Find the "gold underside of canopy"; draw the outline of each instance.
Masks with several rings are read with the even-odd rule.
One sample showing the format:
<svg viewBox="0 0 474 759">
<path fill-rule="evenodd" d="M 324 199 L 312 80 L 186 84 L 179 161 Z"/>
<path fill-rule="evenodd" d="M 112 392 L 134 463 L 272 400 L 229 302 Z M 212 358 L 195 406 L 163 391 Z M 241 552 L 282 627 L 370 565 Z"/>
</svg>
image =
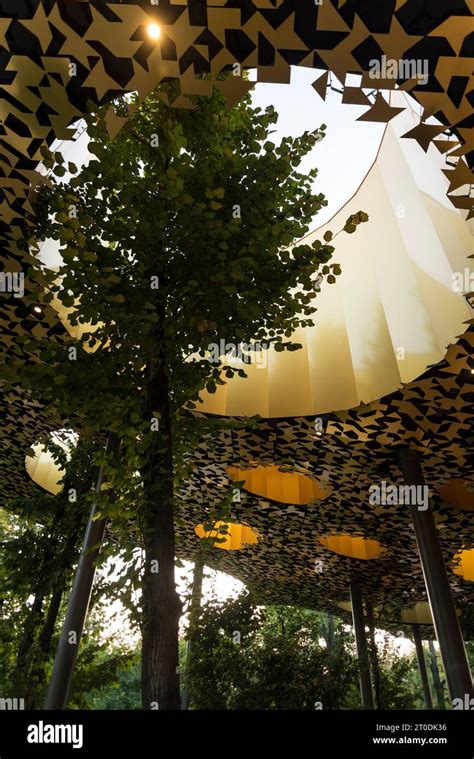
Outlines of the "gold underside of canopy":
<svg viewBox="0 0 474 759">
<path fill-rule="evenodd" d="M 420 376 L 428 367 L 444 358 L 448 344 L 465 331 L 465 322 L 471 317 L 471 311 L 462 292 L 453 289 L 454 275 L 469 269 L 472 240 L 468 225 L 460 213 L 421 191 L 406 159 L 397 136 L 388 126 L 376 160 L 354 197 L 325 225 L 304 238 L 305 243 L 320 239 L 328 228 L 335 232 L 342 228 L 348 216 L 362 209 L 369 214 L 369 222 L 358 227 L 354 235 L 341 234 L 336 238 L 333 260 L 341 264 L 342 272 L 334 285 L 324 285 L 316 301 L 315 326 L 296 330 L 292 339 L 303 347 L 295 352 L 277 352 L 271 348 L 251 367 L 242 364 L 248 375 L 247 379 L 236 377 L 212 394 L 202 392 L 203 412 L 221 415 L 249 416 L 259 414 L 265 418 L 314 415 L 349 409 L 379 399 Z"/>
</svg>

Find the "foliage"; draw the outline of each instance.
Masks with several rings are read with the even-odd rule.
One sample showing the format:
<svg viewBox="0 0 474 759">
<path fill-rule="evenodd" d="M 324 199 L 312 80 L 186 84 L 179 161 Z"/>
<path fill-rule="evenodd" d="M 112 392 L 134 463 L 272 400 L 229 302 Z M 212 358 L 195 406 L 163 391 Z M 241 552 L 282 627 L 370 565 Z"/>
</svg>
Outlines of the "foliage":
<svg viewBox="0 0 474 759">
<path fill-rule="evenodd" d="M 236 599 L 221 603 L 211 602 L 203 607 L 198 628 L 197 642 L 191 654 L 187 671 L 193 709 L 287 709 L 348 708 L 357 705 L 357 677 L 356 662 L 350 650 L 350 638 L 339 624 L 334 649 L 329 652 L 321 637 L 324 626 L 324 616 L 313 611 L 287 607 L 255 607 L 250 594 L 244 593 Z"/>
<path fill-rule="evenodd" d="M 54 650 L 52 640 L 58 616 L 64 611 L 64 596 L 70 584 L 79 549 L 79 543 L 89 509 L 88 496 L 96 472 L 91 462 L 93 449 L 82 442 L 72 451 L 70 462 L 64 456 L 64 452 L 55 443 L 48 443 L 50 453 L 61 458 L 60 464 L 64 466 L 63 489 L 56 497 L 39 489 L 30 496 L 15 497 L 6 502 L 0 523 L 0 545 L 2 553 L 1 576 L 1 602 L 0 645 L 2 649 L 1 680 L 4 692 L 13 692 L 24 698 L 30 709 L 41 701 Z"/>
<path fill-rule="evenodd" d="M 409 656 L 400 656 L 389 636 L 386 632 L 378 646 L 378 658 L 380 663 L 381 683 L 380 693 L 382 709 L 410 709 L 423 708 L 422 694 L 415 655 Z"/>
<path fill-rule="evenodd" d="M 360 709 L 358 666 L 351 631 L 339 620 L 335 620 L 334 643 L 328 633 L 328 616 L 321 612 L 293 607 L 255 607 L 249 594 L 244 593 L 235 600 L 208 603 L 203 607 L 198 627 L 197 642 L 190 657 L 187 673 L 193 709 Z M 377 650 L 381 679 L 381 699 L 383 709 L 415 709 L 423 706 L 415 656 L 401 656 L 390 635 L 385 635 Z"/>
</svg>

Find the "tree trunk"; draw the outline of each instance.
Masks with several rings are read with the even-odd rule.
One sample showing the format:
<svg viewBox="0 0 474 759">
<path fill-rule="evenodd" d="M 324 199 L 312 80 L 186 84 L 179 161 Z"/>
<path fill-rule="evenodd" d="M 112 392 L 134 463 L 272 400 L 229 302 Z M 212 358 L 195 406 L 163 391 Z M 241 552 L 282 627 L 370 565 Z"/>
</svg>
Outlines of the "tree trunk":
<svg viewBox="0 0 474 759">
<path fill-rule="evenodd" d="M 29 709 L 28 697 L 28 693 L 30 678 L 30 673 L 33 651 L 37 637 L 38 629 L 43 618 L 43 606 L 45 597 L 44 592 L 36 592 L 31 609 L 26 619 L 22 637 L 19 645 L 15 669 L 12 675 L 12 685 L 16 697 L 20 698 L 24 698 Z"/>
<path fill-rule="evenodd" d="M 200 551 L 195 558 L 191 601 L 190 608 L 190 622 L 188 639 L 192 640 L 195 638 L 196 632 L 196 624 L 199 618 L 202 600 L 202 588 L 204 573 L 204 554 Z"/>
<path fill-rule="evenodd" d="M 76 518 L 73 521 L 72 527 L 67 539 L 60 558 L 60 573 L 58 578 L 52 587 L 52 595 L 50 601 L 46 618 L 39 639 L 39 645 L 41 650 L 46 657 L 49 655 L 52 637 L 54 633 L 55 628 L 63 595 L 68 584 L 71 578 L 71 571 L 77 555 L 77 545 L 85 520 L 85 514 L 78 510 Z"/>
<path fill-rule="evenodd" d="M 335 644 L 335 631 L 334 616 L 328 613 L 326 616 L 327 620 L 326 634 L 325 637 L 327 649 L 330 654 L 333 652 Z"/>
<path fill-rule="evenodd" d="M 173 506 L 173 461 L 171 417 L 167 376 L 160 365 L 154 368 L 150 362 L 150 377 L 146 386 L 147 414 L 150 421 L 159 414 L 159 431 L 153 432 L 154 437 L 149 450 L 147 463 L 143 471 L 144 497 L 143 534 L 145 553 L 145 566 L 142 597 L 143 614 L 142 637 L 142 697 L 143 709 L 180 710 L 178 634 L 182 605 L 176 590 L 174 569 L 175 555 L 174 511 Z"/>
<path fill-rule="evenodd" d="M 13 688 L 22 692 L 21 697 L 25 699 L 28 708 L 31 708 L 28 700 L 31 695 L 31 670 L 34 665 L 34 656 L 39 630 L 44 619 L 44 606 L 45 600 L 50 590 L 47 571 L 49 562 L 54 558 L 54 553 L 57 544 L 54 529 L 51 538 L 46 547 L 38 573 L 38 580 L 32 592 L 34 599 L 31 609 L 26 619 L 23 634 L 19 644 L 15 669 L 12 678 Z M 64 514 L 64 506 L 60 503 L 59 510 L 59 519 Z"/>
<path fill-rule="evenodd" d="M 50 645 L 56 622 L 63 593 L 63 590 L 58 590 L 51 597 L 45 621 L 38 639 L 39 649 L 35 647 L 35 651 L 27 686 L 25 696 L 26 703 L 29 709 L 36 709 L 41 698 L 40 689 L 45 682 L 45 667 L 49 657 Z"/>
<path fill-rule="evenodd" d="M 434 689 L 436 697 L 437 707 L 439 709 L 445 709 L 444 690 L 442 682 L 440 677 L 440 673 L 435 648 L 432 640 L 428 640 L 428 644 L 430 653 L 429 660 L 430 669 L 432 674 Z"/>
<path fill-rule="evenodd" d="M 64 547 L 61 552 L 57 574 L 57 579 L 49 585 L 48 593 L 51 593 L 49 604 L 45 619 L 38 637 L 38 645 L 35 649 L 26 695 L 28 708 L 35 709 L 39 701 L 41 686 L 45 683 L 46 665 L 48 661 L 53 637 L 63 595 L 70 579 L 71 570 L 76 556 L 76 547 L 84 520 L 84 515 L 79 509 L 72 525 Z M 62 520 L 57 525 L 57 531 L 65 533 L 68 528 L 67 524 Z M 55 549 L 58 550 L 56 538 Z"/>
<path fill-rule="evenodd" d="M 196 627 L 199 617 L 202 599 L 202 587 L 204 572 L 204 556 L 201 550 L 195 558 L 191 599 L 189 614 L 189 621 L 188 636 L 186 650 L 186 670 L 189 663 L 191 651 L 196 639 Z M 183 691 L 181 706 L 183 710 L 189 709 L 190 695 L 188 684 Z"/>
<path fill-rule="evenodd" d="M 368 603 L 366 605 L 368 623 L 369 625 L 369 634 L 370 646 L 369 648 L 373 679 L 376 708 L 378 709 L 382 709 L 381 680 L 377 648 L 375 638 L 375 633 L 373 613 L 373 609 L 372 604 Z"/>
<path fill-rule="evenodd" d="M 333 664 L 330 658 L 333 656 L 335 647 L 335 624 L 334 615 L 327 613 L 323 613 L 322 618 L 323 622 L 322 626 L 323 630 L 323 634 L 326 644 L 326 649 L 328 656 L 328 665 L 332 668 Z M 332 709 L 336 707 L 334 696 L 334 686 L 333 679 L 329 678 L 328 683 L 329 697 L 328 708 Z"/>
</svg>

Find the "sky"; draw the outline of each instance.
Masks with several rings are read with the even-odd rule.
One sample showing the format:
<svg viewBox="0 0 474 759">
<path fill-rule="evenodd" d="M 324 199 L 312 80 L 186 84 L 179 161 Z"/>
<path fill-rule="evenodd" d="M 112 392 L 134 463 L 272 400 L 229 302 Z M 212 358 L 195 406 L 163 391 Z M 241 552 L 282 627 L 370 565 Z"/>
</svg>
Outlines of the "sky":
<svg viewBox="0 0 474 759">
<path fill-rule="evenodd" d="M 263 108 L 273 104 L 280 117 L 272 140 L 277 141 L 285 136 L 297 136 L 306 130 L 313 130 L 326 123 L 326 137 L 318 143 L 302 165 L 301 172 L 318 167 L 318 176 L 314 185 L 315 192 L 324 194 L 329 204 L 316 216 L 316 226 L 321 225 L 330 219 L 354 194 L 375 159 L 384 130 L 384 125 L 367 122 L 356 122 L 357 118 L 366 110 L 366 106 L 355 106 L 341 103 L 341 94 L 328 89 L 326 101 L 322 100 L 311 85 L 323 72 L 305 68 L 291 67 L 291 85 L 258 83 L 252 95 L 252 103 Z M 358 81 L 359 77 L 348 77 L 348 84 Z M 335 86 L 341 88 L 336 79 Z"/>
</svg>

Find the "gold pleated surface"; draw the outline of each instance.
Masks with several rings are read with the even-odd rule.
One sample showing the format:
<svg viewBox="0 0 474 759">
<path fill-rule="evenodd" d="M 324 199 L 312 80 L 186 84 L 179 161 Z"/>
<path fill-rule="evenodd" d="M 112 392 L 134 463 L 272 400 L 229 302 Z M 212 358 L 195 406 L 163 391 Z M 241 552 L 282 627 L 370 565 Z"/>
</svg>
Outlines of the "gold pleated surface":
<svg viewBox="0 0 474 759">
<path fill-rule="evenodd" d="M 206 413 L 234 416 L 260 415 L 266 418 L 305 416 L 349 409 L 379 399 L 418 377 L 431 365 L 443 359 L 448 345 L 464 332 L 471 312 L 463 293 L 455 290 L 454 278 L 469 269 L 472 240 L 468 224 L 460 212 L 439 200 L 439 190 L 431 196 L 420 185 L 390 124 L 386 130 L 376 160 L 354 196 L 329 222 L 303 238 L 309 243 L 322 238 L 327 228 L 337 233 L 349 215 L 364 209 L 369 215 L 369 221 L 359 226 L 355 234 L 341 234 L 336 239 L 333 261 L 341 263 L 342 273 L 333 285 L 324 284 L 316 302 L 315 326 L 295 331 L 293 339 L 304 347 L 294 352 L 277 352 L 271 348 L 252 366 L 243 365 L 248 378 L 235 377 L 214 394 L 202 393 L 203 405 L 199 408 Z M 444 178 L 439 170 L 433 175 L 443 182 Z"/>
</svg>

